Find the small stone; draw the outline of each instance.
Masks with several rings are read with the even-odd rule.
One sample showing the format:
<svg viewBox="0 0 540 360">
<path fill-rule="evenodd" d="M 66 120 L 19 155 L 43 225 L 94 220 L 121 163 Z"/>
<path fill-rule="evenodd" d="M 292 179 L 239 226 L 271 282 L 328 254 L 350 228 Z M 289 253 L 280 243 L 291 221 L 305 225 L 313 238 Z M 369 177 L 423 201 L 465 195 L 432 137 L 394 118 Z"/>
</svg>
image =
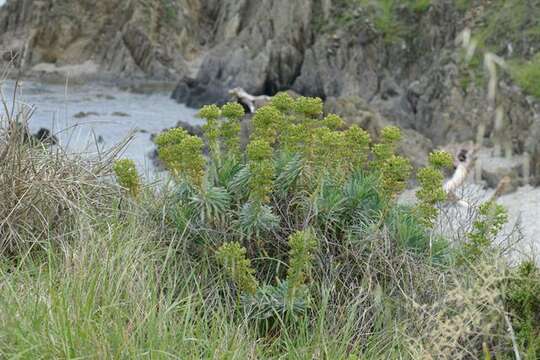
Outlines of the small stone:
<svg viewBox="0 0 540 360">
<path fill-rule="evenodd" d="M 85 118 L 91 116 L 98 116 L 100 115 L 96 112 L 86 112 L 83 111 L 79 112 L 72 116 L 75 118 Z"/>
<path fill-rule="evenodd" d="M 128 117 L 131 116 L 127 113 L 119 111 L 116 111 L 111 114 L 112 116 L 123 117 Z"/>
</svg>

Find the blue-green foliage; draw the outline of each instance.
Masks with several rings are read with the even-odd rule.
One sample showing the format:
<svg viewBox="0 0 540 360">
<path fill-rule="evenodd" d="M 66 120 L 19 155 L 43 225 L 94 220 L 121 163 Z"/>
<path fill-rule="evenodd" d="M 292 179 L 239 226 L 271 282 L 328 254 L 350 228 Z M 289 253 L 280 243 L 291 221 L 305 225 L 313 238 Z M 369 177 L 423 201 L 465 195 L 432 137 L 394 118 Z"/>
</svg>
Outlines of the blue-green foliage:
<svg viewBox="0 0 540 360">
<path fill-rule="evenodd" d="M 407 182 L 411 167 L 409 161 L 395 153 L 402 134 L 396 126 L 383 129 L 380 143 L 372 145 L 370 135 L 357 127 L 346 128 L 338 115 L 322 116 L 322 104 L 319 99 L 301 98 L 294 100 L 284 93 L 275 98 L 275 105 L 267 105 L 255 115 L 257 131 L 253 133 L 244 153 L 220 151 L 224 145 L 237 138 L 232 130 L 223 138 L 222 108 L 205 106 L 201 114 L 212 120 L 205 136 L 213 148 L 206 162 L 208 169 L 198 183 L 192 184 L 189 177 L 176 177 L 176 190 L 169 200 L 167 216 L 188 243 L 197 245 L 194 250 L 204 253 L 218 248 L 217 259 L 230 259 L 224 266 L 235 282 L 241 282 L 235 288 L 241 299 L 240 308 L 267 330 L 309 310 L 312 278 L 322 275 L 321 270 L 351 256 L 356 262 L 370 253 L 365 251 L 379 240 L 391 247 L 393 253 L 425 259 L 438 259 L 443 249 L 430 240 L 429 231 L 414 214 L 412 209 L 396 206 L 396 198 Z M 234 264 L 245 264 L 243 273 L 234 268 Z M 267 259 L 248 263 L 249 259 Z M 314 266 L 316 259 L 324 266 Z M 193 153 L 187 157 L 198 159 Z"/>
</svg>

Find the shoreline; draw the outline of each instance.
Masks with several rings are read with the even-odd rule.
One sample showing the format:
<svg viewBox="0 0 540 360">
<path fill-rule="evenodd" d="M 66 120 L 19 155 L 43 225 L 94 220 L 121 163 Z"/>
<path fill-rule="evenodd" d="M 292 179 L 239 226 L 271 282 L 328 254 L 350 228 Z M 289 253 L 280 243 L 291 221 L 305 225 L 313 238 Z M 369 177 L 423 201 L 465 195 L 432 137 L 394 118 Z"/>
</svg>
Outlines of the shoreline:
<svg viewBox="0 0 540 360">
<path fill-rule="evenodd" d="M 167 93 L 172 97 L 173 91 L 177 85 L 179 80 L 174 78 L 170 80 L 148 76 L 119 76 L 112 73 L 105 72 L 93 73 L 77 73 L 72 75 L 63 71 L 40 71 L 32 70 L 20 71 L 16 69 L 5 70 L 5 77 L 0 82 L 4 80 L 17 81 L 30 81 L 47 85 L 57 85 L 75 87 L 94 86 L 113 87 L 119 90 L 137 94 Z"/>
</svg>

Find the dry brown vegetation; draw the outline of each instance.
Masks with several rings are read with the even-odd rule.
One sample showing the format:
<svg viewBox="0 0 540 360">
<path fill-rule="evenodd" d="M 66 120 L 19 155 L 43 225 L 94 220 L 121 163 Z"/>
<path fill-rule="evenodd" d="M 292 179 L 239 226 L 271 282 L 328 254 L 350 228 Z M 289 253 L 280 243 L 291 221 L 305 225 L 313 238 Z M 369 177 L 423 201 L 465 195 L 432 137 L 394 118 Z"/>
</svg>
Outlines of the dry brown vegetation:
<svg viewBox="0 0 540 360">
<path fill-rule="evenodd" d="M 69 236 L 75 219 L 79 218 L 91 209 L 109 209 L 118 193 L 114 186 L 103 180 L 110 174 L 111 162 L 119 149 L 115 149 L 98 159 L 90 159 L 80 155 L 66 154 L 60 147 L 52 147 L 46 142 L 42 142 L 30 134 L 28 123 L 33 111 L 31 107 L 14 102 L 9 104 L 3 97 L 0 104 L 3 108 L 0 118 L 0 252 L 12 252 L 24 250 L 46 239 L 54 239 L 61 240 Z"/>
</svg>

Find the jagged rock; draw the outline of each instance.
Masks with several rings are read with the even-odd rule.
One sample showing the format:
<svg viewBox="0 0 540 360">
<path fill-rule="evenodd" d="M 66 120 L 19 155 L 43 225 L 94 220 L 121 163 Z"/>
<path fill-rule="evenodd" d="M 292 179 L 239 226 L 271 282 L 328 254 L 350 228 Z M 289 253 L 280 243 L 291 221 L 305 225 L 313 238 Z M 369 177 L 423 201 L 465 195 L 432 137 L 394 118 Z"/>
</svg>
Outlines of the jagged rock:
<svg viewBox="0 0 540 360">
<path fill-rule="evenodd" d="M 323 36 L 318 38 L 313 45 L 306 50 L 299 77 L 294 82 L 293 89 L 302 94 L 310 96 L 317 96 L 322 98 L 333 97 L 359 96 L 368 100 L 376 94 L 378 87 L 378 74 L 379 62 L 382 61 L 384 47 L 380 39 L 368 29 L 355 29 L 355 34 L 344 33 L 337 37 L 331 36 Z M 327 49 L 333 49 L 329 54 Z"/>
<path fill-rule="evenodd" d="M 170 1 L 140 1 L 120 0 L 116 1 L 100 0 L 57 1 L 53 0 L 9 0 L 0 10 L 0 48 L 9 49 L 9 54 L 18 53 L 21 58 L 18 64 L 24 70 L 30 70 L 36 65 L 43 63 L 51 64 L 61 68 L 68 65 L 76 65 L 91 61 L 97 64 L 97 69 L 94 73 L 82 75 L 98 77 L 106 73 L 110 76 L 138 76 L 147 75 L 161 79 L 176 80 L 170 77 L 189 73 L 187 63 L 197 54 L 209 31 L 202 20 L 207 17 L 201 1 L 182 0 Z M 2 58 L 9 56 L 4 53 Z M 72 77 L 78 75 L 71 73 Z"/>
<path fill-rule="evenodd" d="M 205 105 L 214 104 L 222 104 L 226 102 L 228 98 L 224 89 L 220 85 L 216 88 L 203 85 L 197 80 L 189 77 L 184 77 L 177 85 L 172 94 L 172 98 L 191 107 L 199 108 Z"/>
<path fill-rule="evenodd" d="M 530 181 L 531 185 L 540 185 L 540 109 L 535 109 L 535 113 L 532 118 L 533 122 L 529 130 L 527 138 L 525 142 L 525 146 L 524 148 L 530 159 Z"/>
<path fill-rule="evenodd" d="M 40 128 L 37 133 L 33 135 L 34 139 L 42 143 L 53 145 L 57 145 L 58 143 L 58 138 L 54 135 L 53 135 L 49 129 L 44 128 Z"/>
<path fill-rule="evenodd" d="M 216 30 L 218 42 L 203 59 L 199 72 L 194 79 L 186 78 L 180 82 L 173 95 L 175 99 L 190 106 L 197 107 L 209 102 L 226 102 L 229 89 L 241 87 L 251 94 L 258 95 L 262 94 L 273 95 L 276 91 L 290 87 L 300 71 L 306 46 L 310 43 L 312 18 L 316 4 L 309 0 L 279 0 L 259 2 L 244 0 L 233 1 L 228 0 L 218 3 Z"/>
</svg>

